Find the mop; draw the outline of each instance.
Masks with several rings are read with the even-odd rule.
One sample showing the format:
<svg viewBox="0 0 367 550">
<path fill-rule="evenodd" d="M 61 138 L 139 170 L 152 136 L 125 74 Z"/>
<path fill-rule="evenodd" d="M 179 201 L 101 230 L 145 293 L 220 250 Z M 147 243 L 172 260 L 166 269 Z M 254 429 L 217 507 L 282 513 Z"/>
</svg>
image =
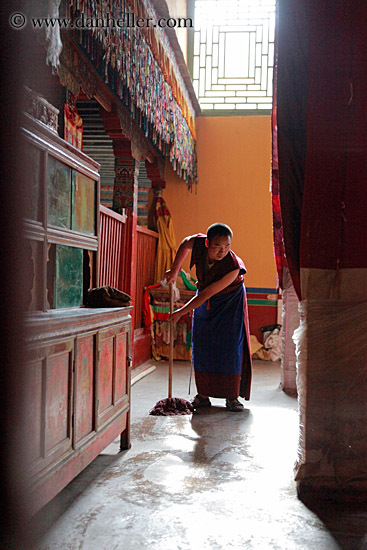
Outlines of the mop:
<svg viewBox="0 0 367 550">
<path fill-rule="evenodd" d="M 155 406 L 149 412 L 150 415 L 161 416 L 187 415 L 194 413 L 194 407 L 190 402 L 182 398 L 172 397 L 173 362 L 173 350 L 174 340 L 173 321 L 170 321 L 170 344 L 169 365 L 168 388 L 168 397 L 157 402 Z M 170 290 L 170 313 L 173 313 L 173 286 L 171 282 L 169 286 Z"/>
</svg>

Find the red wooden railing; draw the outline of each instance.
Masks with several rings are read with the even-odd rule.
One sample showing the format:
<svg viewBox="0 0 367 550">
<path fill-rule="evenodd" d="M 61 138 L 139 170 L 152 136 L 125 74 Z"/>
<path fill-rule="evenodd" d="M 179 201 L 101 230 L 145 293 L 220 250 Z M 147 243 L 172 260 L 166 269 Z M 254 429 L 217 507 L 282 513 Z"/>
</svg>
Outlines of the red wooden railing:
<svg viewBox="0 0 367 550">
<path fill-rule="evenodd" d="M 142 312 L 144 287 L 148 286 L 154 283 L 154 269 L 156 250 L 158 238 L 158 233 L 150 230 L 142 226 L 137 226 L 137 263 L 136 286 L 135 311 L 135 328 L 141 328 L 143 324 Z"/>
<path fill-rule="evenodd" d="M 100 204 L 100 220 L 99 243 L 99 286 L 109 285 L 122 291 L 121 283 L 122 281 L 123 258 L 126 216 L 120 215 Z"/>
<path fill-rule="evenodd" d="M 124 263 L 125 241 L 126 216 L 119 215 L 110 209 L 100 205 L 99 259 L 99 286 L 109 285 L 120 290 L 125 290 L 124 286 L 125 274 L 124 270 L 129 268 Z M 136 294 L 133 298 L 134 308 L 134 329 L 143 327 L 142 311 L 144 287 L 154 283 L 154 267 L 158 234 L 142 226 L 137 226 L 136 290 Z"/>
</svg>

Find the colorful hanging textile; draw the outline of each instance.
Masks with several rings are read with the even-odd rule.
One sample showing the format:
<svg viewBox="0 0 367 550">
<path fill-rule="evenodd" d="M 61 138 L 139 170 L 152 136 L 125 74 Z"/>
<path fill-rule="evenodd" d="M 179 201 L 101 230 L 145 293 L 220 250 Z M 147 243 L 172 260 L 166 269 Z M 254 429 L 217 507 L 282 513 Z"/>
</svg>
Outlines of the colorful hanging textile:
<svg viewBox="0 0 367 550">
<path fill-rule="evenodd" d="M 143 298 L 143 310 L 144 328 L 144 332 L 147 333 L 150 331 L 150 327 L 154 321 L 154 317 L 152 309 L 150 305 L 150 299 L 149 290 L 160 287 L 160 283 L 156 283 L 158 284 L 151 285 L 146 287 L 144 291 Z"/>
<path fill-rule="evenodd" d="M 194 111 L 168 39 L 163 29 L 151 27 L 147 28 L 110 26 L 108 29 L 94 26 L 81 32 L 80 44 L 101 76 L 113 91 L 118 95 L 146 136 L 164 155 L 169 157 L 174 170 L 187 182 L 190 188 L 197 180 Z M 92 0 L 70 0 L 71 16 L 84 17 L 85 21 L 98 20 L 121 20 L 132 12 L 138 17 L 150 18 L 154 21 L 157 17 L 149 0 L 129 2 L 122 0 L 114 2 L 96 2 Z"/>
<path fill-rule="evenodd" d="M 75 102 L 75 97 L 71 94 L 69 103 L 64 105 L 64 139 L 69 143 L 77 148 L 82 151 L 83 143 L 83 123 L 82 119 L 78 113 Z"/>
<path fill-rule="evenodd" d="M 184 271 L 181 269 L 179 272 L 184 283 L 187 289 L 191 290 L 196 291 L 197 289 L 196 285 L 191 282 L 187 277 Z M 192 280 L 196 282 L 196 279 L 192 279 Z"/>
<path fill-rule="evenodd" d="M 169 211 L 163 198 L 159 196 L 156 200 L 156 208 L 157 228 L 159 235 L 156 255 L 155 270 L 155 280 L 160 281 L 164 279 L 165 270 L 166 271 L 170 269 L 173 262 L 176 250 L 176 243 L 173 226 L 173 222 Z"/>
</svg>

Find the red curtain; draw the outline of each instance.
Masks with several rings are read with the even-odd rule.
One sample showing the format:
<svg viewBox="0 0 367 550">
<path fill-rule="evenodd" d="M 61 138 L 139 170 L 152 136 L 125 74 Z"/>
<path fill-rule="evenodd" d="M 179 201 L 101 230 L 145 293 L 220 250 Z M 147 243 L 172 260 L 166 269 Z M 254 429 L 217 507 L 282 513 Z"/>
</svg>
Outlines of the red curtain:
<svg viewBox="0 0 367 550">
<path fill-rule="evenodd" d="M 367 88 L 367 4 L 353 1 L 333 2 L 326 0 L 278 0 L 275 94 L 276 122 L 273 126 L 273 145 L 277 150 L 279 177 L 279 204 L 286 259 L 297 294 L 301 297 L 300 268 L 330 269 L 367 267 Z M 276 208 L 277 172 L 274 167 L 273 153 L 273 199 Z"/>
<path fill-rule="evenodd" d="M 278 157 L 277 130 L 277 110 L 276 106 L 277 100 L 277 66 L 278 44 L 278 25 L 276 25 L 275 40 L 274 65 L 273 90 L 273 103 L 271 119 L 272 137 L 272 162 L 271 166 L 272 172 L 272 197 L 273 227 L 274 252 L 276 263 L 278 278 L 278 286 L 283 289 L 283 268 L 287 266 L 284 243 L 282 220 L 279 191 L 279 180 Z"/>
</svg>

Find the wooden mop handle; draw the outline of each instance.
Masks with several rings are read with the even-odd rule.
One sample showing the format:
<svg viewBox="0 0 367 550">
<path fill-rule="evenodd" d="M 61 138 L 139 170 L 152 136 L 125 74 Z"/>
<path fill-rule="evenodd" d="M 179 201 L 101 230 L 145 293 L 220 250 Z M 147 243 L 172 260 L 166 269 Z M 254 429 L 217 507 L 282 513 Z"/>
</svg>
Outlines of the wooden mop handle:
<svg viewBox="0 0 367 550">
<path fill-rule="evenodd" d="M 173 322 L 171 319 L 170 324 L 170 344 L 169 365 L 169 369 L 168 392 L 168 397 L 171 398 L 172 396 L 172 385 L 173 363 L 173 347 L 174 345 Z M 170 293 L 170 312 L 172 315 L 173 311 L 173 283 L 169 283 Z"/>
</svg>

